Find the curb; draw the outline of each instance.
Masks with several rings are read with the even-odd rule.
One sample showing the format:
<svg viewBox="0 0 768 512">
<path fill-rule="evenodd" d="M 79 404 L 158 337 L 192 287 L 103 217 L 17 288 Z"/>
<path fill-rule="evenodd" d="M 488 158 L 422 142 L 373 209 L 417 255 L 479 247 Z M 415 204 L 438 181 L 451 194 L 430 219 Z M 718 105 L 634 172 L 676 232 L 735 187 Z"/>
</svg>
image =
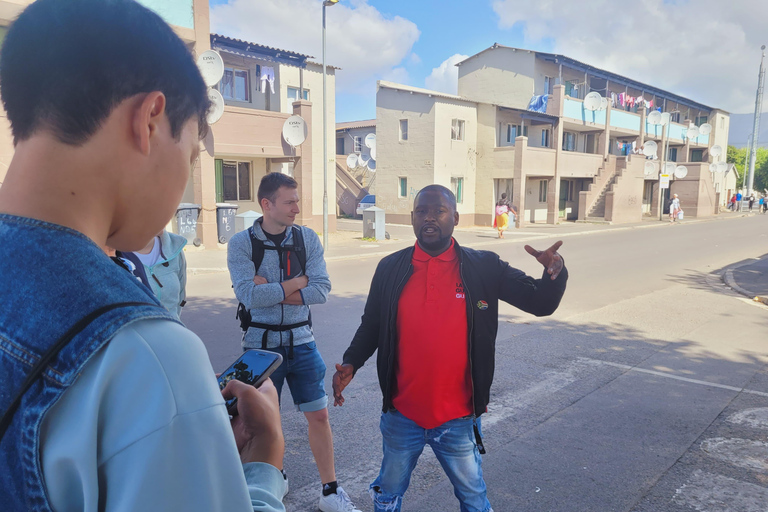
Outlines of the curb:
<svg viewBox="0 0 768 512">
<path fill-rule="evenodd" d="M 733 270 L 752 264 L 754 260 L 753 261 L 744 262 L 726 267 L 721 274 L 721 277 L 725 285 L 742 295 L 746 296 L 756 302 L 760 302 L 768 306 L 768 297 L 755 294 L 738 285 L 733 277 Z M 759 258 L 755 259 L 755 260 L 759 260 Z"/>
</svg>

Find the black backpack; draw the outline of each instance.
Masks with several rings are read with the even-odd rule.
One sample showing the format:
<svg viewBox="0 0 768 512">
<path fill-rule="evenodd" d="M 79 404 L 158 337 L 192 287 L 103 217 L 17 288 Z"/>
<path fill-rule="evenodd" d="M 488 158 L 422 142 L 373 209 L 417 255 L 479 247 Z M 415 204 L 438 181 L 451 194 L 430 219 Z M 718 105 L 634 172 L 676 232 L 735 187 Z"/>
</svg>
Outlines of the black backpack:
<svg viewBox="0 0 768 512">
<path fill-rule="evenodd" d="M 253 226 L 248 229 L 252 247 L 252 259 L 256 273 L 260 267 L 266 250 L 278 250 L 281 268 L 285 263 L 287 275 L 291 277 L 291 261 L 294 256 L 302 273 L 306 274 L 306 250 L 301 229 L 295 226 L 291 227 L 293 244 L 280 246 L 266 245 L 264 241 L 257 238 L 254 231 Z M 288 357 L 293 359 L 293 329 L 305 326 L 312 327 L 311 310 L 307 321 L 286 325 L 272 325 L 253 322 L 251 314 L 244 304 L 238 303 L 236 318 L 240 320 L 240 325 L 244 337 L 249 327 L 264 329 L 262 340 L 262 349 L 266 348 L 268 331 L 281 332 L 289 332 L 289 348 Z"/>
</svg>

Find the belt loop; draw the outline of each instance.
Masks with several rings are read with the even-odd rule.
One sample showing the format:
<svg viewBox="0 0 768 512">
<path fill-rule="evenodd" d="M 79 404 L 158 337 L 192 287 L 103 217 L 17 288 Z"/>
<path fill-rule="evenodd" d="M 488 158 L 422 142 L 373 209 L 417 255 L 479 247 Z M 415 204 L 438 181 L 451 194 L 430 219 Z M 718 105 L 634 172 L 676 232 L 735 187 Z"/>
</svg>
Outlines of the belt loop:
<svg viewBox="0 0 768 512">
<path fill-rule="evenodd" d="M 486 453 L 477 423 L 477 418 L 473 416 L 473 426 L 475 437 L 476 442 L 479 452 L 481 455 Z"/>
</svg>

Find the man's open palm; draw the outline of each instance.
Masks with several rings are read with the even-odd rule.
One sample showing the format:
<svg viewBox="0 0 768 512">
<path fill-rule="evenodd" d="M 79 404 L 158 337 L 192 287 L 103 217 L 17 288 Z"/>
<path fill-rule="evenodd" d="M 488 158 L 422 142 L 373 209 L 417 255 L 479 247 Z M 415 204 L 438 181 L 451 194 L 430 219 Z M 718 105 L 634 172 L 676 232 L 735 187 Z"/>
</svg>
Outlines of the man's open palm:
<svg viewBox="0 0 768 512">
<path fill-rule="evenodd" d="M 528 245 L 524 247 L 526 251 L 537 259 L 546 269 L 552 280 L 556 279 L 564 266 L 562 258 L 557 252 L 564 242 L 558 241 L 545 251 L 539 251 Z"/>
</svg>

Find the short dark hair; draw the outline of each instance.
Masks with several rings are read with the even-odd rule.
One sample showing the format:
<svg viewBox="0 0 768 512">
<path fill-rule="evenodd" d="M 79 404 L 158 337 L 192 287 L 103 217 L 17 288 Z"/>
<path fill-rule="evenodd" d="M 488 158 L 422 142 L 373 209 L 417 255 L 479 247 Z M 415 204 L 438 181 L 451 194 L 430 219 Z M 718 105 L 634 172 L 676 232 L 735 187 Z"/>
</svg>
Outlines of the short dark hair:
<svg viewBox="0 0 768 512">
<path fill-rule="evenodd" d="M 414 206 L 418 198 L 422 193 L 427 192 L 438 192 L 444 195 L 449 201 L 454 211 L 458 210 L 457 209 L 457 200 L 455 194 L 451 190 L 444 186 L 436 184 L 431 184 L 421 189 L 416 195 L 414 199 Z"/>
<path fill-rule="evenodd" d="M 38 0 L 26 8 L 11 26 L 4 40 L 0 60 L 0 94 L 10 122 L 15 144 L 27 139 L 40 129 L 48 129 L 62 143 L 79 146 L 94 134 L 119 103 L 137 94 L 161 91 L 166 97 L 166 112 L 173 136 L 178 139 L 185 124 L 195 115 L 198 119 L 201 138 L 208 131 L 205 117 L 210 105 L 205 84 L 190 52 L 184 43 L 158 15 L 132 0 Z"/>
<path fill-rule="evenodd" d="M 259 205 L 264 197 L 274 204 L 279 188 L 286 187 L 293 189 L 298 188 L 298 182 L 288 175 L 278 172 L 272 172 L 267 174 L 262 178 L 258 189 L 257 196 Z"/>
<path fill-rule="evenodd" d="M 507 195 L 505 191 L 504 193 L 501 194 L 501 197 L 502 199 L 506 199 Z"/>
</svg>

